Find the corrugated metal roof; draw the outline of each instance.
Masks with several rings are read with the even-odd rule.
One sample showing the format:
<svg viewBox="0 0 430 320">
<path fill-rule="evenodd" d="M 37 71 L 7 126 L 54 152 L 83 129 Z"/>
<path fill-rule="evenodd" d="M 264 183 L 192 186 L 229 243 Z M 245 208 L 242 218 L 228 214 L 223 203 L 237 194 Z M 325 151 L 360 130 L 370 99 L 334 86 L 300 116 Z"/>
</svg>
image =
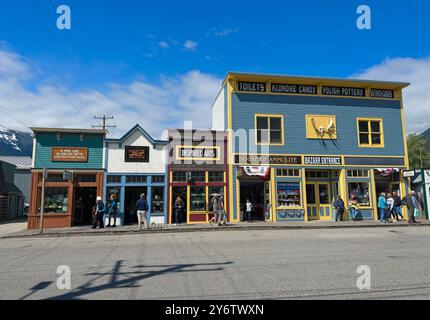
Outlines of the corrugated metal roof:
<svg viewBox="0 0 430 320">
<path fill-rule="evenodd" d="M 31 169 L 32 165 L 32 159 L 31 157 L 17 156 L 0 156 L 0 161 L 3 161 L 10 164 L 15 165 L 17 169 L 25 170 L 28 169 L 28 170 Z"/>
</svg>

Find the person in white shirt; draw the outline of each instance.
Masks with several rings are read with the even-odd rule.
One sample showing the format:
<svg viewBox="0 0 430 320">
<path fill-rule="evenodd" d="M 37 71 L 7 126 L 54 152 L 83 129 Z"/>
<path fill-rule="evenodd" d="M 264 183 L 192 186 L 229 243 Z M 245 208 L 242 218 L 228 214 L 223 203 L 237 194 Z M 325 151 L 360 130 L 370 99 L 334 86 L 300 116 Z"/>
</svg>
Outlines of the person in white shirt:
<svg viewBox="0 0 430 320">
<path fill-rule="evenodd" d="M 252 212 L 253 210 L 253 206 L 249 199 L 247 199 L 246 204 L 246 208 L 245 219 L 243 220 L 250 221 L 251 219 Z"/>
<path fill-rule="evenodd" d="M 397 222 L 396 219 L 396 215 L 394 213 L 394 200 L 391 194 L 389 192 L 387 195 L 387 201 L 386 199 L 387 205 L 387 215 L 388 217 L 392 216 L 392 222 Z"/>
</svg>

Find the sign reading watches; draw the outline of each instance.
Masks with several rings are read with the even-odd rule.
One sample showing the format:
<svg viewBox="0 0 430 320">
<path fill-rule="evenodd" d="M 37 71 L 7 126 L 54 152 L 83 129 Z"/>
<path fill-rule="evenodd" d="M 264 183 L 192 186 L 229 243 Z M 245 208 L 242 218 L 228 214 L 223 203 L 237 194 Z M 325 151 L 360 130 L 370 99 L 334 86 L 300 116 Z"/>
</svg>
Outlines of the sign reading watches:
<svg viewBox="0 0 430 320">
<path fill-rule="evenodd" d="M 333 157 L 315 156 L 305 156 L 304 159 L 304 164 L 307 165 L 342 165 L 342 158 L 340 157 Z"/>
</svg>

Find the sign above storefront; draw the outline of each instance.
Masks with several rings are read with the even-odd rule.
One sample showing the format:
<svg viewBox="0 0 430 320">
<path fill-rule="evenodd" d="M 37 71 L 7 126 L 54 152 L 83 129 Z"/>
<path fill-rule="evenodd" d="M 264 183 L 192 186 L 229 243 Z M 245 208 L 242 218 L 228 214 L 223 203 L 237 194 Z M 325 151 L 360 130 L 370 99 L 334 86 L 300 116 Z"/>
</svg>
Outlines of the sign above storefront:
<svg viewBox="0 0 430 320">
<path fill-rule="evenodd" d="M 403 177 L 406 178 L 414 177 L 415 175 L 415 170 L 409 170 L 407 171 L 403 171 Z"/>
<path fill-rule="evenodd" d="M 279 165 L 299 165 L 303 162 L 300 156 L 268 155 L 235 155 L 235 164 L 258 164 Z"/>
<path fill-rule="evenodd" d="M 253 92 L 266 92 L 266 83 L 262 82 L 238 82 L 238 91 Z"/>
<path fill-rule="evenodd" d="M 375 98 L 393 99 L 395 98 L 393 90 L 381 89 L 370 89 L 370 97 Z"/>
<path fill-rule="evenodd" d="M 177 146 L 177 159 L 180 160 L 219 160 L 219 147 L 215 146 L 211 147 L 212 146 Z"/>
<path fill-rule="evenodd" d="M 327 166 L 336 165 L 342 165 L 342 159 L 341 157 L 323 156 L 305 156 L 304 159 L 304 164 L 307 165 L 324 165 L 322 166 L 329 165 Z"/>
<path fill-rule="evenodd" d="M 125 162 L 149 162 L 149 147 L 147 146 L 126 146 L 125 149 Z"/>
<path fill-rule="evenodd" d="M 342 87 L 331 86 L 323 86 L 322 89 L 322 95 L 337 96 L 358 97 L 365 97 L 365 88 Z"/>
<path fill-rule="evenodd" d="M 279 93 L 300 94 L 305 94 L 316 95 L 317 93 L 317 86 L 313 85 L 291 84 L 272 83 L 271 86 L 271 92 L 274 93 Z"/>
<path fill-rule="evenodd" d="M 51 150 L 51 161 L 56 162 L 88 162 L 88 148 L 80 147 L 52 147 Z"/>
</svg>

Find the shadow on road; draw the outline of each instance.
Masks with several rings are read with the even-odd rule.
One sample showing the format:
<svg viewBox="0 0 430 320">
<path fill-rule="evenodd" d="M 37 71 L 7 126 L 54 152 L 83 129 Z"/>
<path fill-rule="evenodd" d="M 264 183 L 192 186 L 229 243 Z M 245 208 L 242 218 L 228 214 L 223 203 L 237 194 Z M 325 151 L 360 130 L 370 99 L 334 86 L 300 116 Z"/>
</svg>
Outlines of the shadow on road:
<svg viewBox="0 0 430 320">
<path fill-rule="evenodd" d="M 143 285 L 138 281 L 158 276 L 173 273 L 222 271 L 226 265 L 232 264 L 232 262 L 216 263 L 188 264 L 162 265 L 139 265 L 131 267 L 132 271 L 122 271 L 124 260 L 118 260 L 110 271 L 106 272 L 96 272 L 84 274 L 85 276 L 89 276 L 93 278 L 77 288 L 60 295 L 49 298 L 47 300 L 66 300 L 79 299 L 86 295 L 110 289 L 129 288 L 138 288 Z M 108 278 L 107 282 L 103 284 L 93 284 L 98 281 L 104 278 Z M 27 299 L 28 296 L 22 297 Z"/>
</svg>

